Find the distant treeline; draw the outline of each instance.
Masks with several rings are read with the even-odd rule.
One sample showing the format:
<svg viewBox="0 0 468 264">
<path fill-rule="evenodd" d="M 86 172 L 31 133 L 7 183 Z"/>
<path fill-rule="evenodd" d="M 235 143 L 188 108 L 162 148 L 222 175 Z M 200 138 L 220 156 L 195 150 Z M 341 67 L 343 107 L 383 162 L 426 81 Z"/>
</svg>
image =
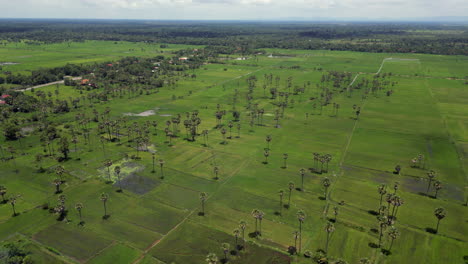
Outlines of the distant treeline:
<svg viewBox="0 0 468 264">
<path fill-rule="evenodd" d="M 468 55 L 468 25 L 425 23 L 343 23 L 277 22 L 266 23 L 254 22 L 217 22 L 183 21 L 179 22 L 157 21 L 79 20 L 0 20 L 0 40 L 15 42 L 28 40 L 31 45 L 35 43 L 51 43 L 73 41 L 96 40 L 123 41 L 203 45 L 231 47 L 241 47 L 230 50 L 238 53 L 250 52 L 256 49 L 269 48 L 344 50 L 370 52 L 390 52 L 440 54 L 455 55 Z"/>
</svg>

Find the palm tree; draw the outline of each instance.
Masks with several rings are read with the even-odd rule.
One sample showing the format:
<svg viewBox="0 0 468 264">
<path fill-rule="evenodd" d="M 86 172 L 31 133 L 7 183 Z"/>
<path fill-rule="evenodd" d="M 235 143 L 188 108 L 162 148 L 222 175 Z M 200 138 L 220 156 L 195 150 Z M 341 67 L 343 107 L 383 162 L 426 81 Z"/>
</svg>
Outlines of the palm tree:
<svg viewBox="0 0 468 264">
<path fill-rule="evenodd" d="M 107 213 L 107 209 L 106 204 L 109 198 L 108 194 L 104 193 L 101 193 L 100 198 L 100 199 L 103 203 L 104 210 L 104 214 L 103 218 L 107 218 L 108 217 Z"/>
<path fill-rule="evenodd" d="M 223 251 L 225 261 L 226 261 L 227 263 L 228 259 L 227 253 L 228 253 L 230 248 L 230 244 L 228 243 L 222 243 L 221 247 Z"/>
<path fill-rule="evenodd" d="M 247 225 L 248 224 L 244 221 L 242 219 L 239 223 L 239 228 L 240 228 L 242 232 L 243 248 L 245 248 L 245 232 Z"/>
<path fill-rule="evenodd" d="M 7 192 L 7 188 L 5 186 L 1 185 L 0 186 L 0 194 L 2 197 L 2 202 L 5 203 L 6 203 L 7 200 L 5 199 L 5 195 Z"/>
<path fill-rule="evenodd" d="M 268 158 L 270 154 L 269 151 L 269 149 L 265 149 L 264 151 L 264 155 L 265 159 L 264 164 L 268 164 Z"/>
<path fill-rule="evenodd" d="M 283 163 L 283 168 L 287 168 L 287 163 L 288 155 L 289 154 L 285 153 L 283 155 L 284 165 Z"/>
<path fill-rule="evenodd" d="M 119 186 L 119 190 L 117 191 L 122 192 L 121 177 L 120 179 L 121 168 L 120 166 L 116 166 L 114 169 L 114 173 L 116 174 L 118 180 Z"/>
<path fill-rule="evenodd" d="M 60 165 L 56 167 L 55 170 L 56 176 L 57 174 L 62 182 L 63 180 L 62 176 L 65 172 L 65 170 L 63 166 Z"/>
<path fill-rule="evenodd" d="M 15 206 L 17 201 L 17 197 L 19 197 L 19 195 L 15 196 L 12 196 L 9 200 L 9 202 L 12 207 L 13 213 L 13 217 L 17 216 L 18 215 L 16 211 Z"/>
<path fill-rule="evenodd" d="M 393 226 L 391 226 L 390 230 L 387 232 L 389 233 L 387 233 L 391 240 L 391 241 L 388 251 L 391 251 L 393 244 L 394 240 L 398 238 L 399 234 L 399 232 L 397 228 Z"/>
<path fill-rule="evenodd" d="M 164 179 L 163 168 L 165 161 L 161 159 L 160 158 L 158 162 L 160 166 L 161 175 L 161 179 Z"/>
<path fill-rule="evenodd" d="M 306 170 L 303 168 L 301 168 L 299 172 L 300 172 L 301 178 L 301 191 L 304 191 L 304 178 Z"/>
<path fill-rule="evenodd" d="M 215 179 L 218 180 L 219 178 L 218 179 L 219 169 L 216 165 L 213 169 L 215 174 Z"/>
<path fill-rule="evenodd" d="M 334 232 L 335 228 L 333 224 L 334 223 L 328 222 L 327 223 L 327 224 L 325 228 L 326 233 L 327 231 L 326 245 L 325 249 L 325 253 L 328 254 L 328 249 L 330 233 Z"/>
<path fill-rule="evenodd" d="M 223 140 L 222 144 L 226 144 L 227 143 L 226 140 L 226 132 L 227 132 L 225 128 L 222 128 L 220 132 L 221 132 L 223 139 Z"/>
<path fill-rule="evenodd" d="M 239 122 L 237 125 L 237 138 L 241 138 L 240 137 L 241 124 Z"/>
<path fill-rule="evenodd" d="M 379 242 L 378 246 L 380 249 L 381 245 L 381 242 L 383 234 L 384 229 L 386 228 L 388 223 L 388 219 L 387 216 L 383 215 L 381 215 L 378 217 L 380 230 L 379 237 Z"/>
<path fill-rule="evenodd" d="M 380 195 L 380 202 L 379 207 L 383 206 L 382 205 L 383 196 L 386 194 L 386 185 L 384 184 L 380 185 L 378 188 L 378 192 Z"/>
<path fill-rule="evenodd" d="M 289 209 L 290 205 L 292 190 L 295 188 L 295 184 L 293 182 L 289 182 L 288 186 L 289 192 L 288 203 L 288 207 Z"/>
<path fill-rule="evenodd" d="M 404 200 L 402 198 L 398 197 L 398 199 L 396 201 L 394 206 L 396 206 L 396 209 L 394 213 L 392 218 L 395 220 L 396 218 L 396 216 L 398 212 L 399 207 L 403 205 L 404 204 Z"/>
<path fill-rule="evenodd" d="M 282 190 L 279 191 L 280 202 L 280 206 L 279 215 L 283 215 L 282 214 L 283 201 L 284 191 Z"/>
<path fill-rule="evenodd" d="M 270 149 L 270 143 L 272 139 L 271 135 L 267 135 L 266 138 L 267 145 L 267 149 Z"/>
<path fill-rule="evenodd" d="M 152 171 L 150 172 L 155 173 L 155 153 L 152 153 Z"/>
<path fill-rule="evenodd" d="M 110 166 L 112 166 L 112 164 L 113 164 L 111 160 L 107 160 L 105 161 L 104 162 L 104 166 L 106 166 L 108 171 L 108 181 L 111 182 L 111 179 Z"/>
<path fill-rule="evenodd" d="M 300 232 L 298 231 L 293 231 L 294 243 L 294 248 L 297 249 L 297 241 L 300 235 Z"/>
<path fill-rule="evenodd" d="M 238 245 L 238 239 L 240 235 L 241 232 L 240 231 L 238 228 L 236 228 L 233 230 L 233 234 L 235 237 L 235 246 L 237 249 Z"/>
<path fill-rule="evenodd" d="M 325 200 L 327 200 L 327 196 L 328 192 L 327 191 L 331 184 L 330 180 L 326 177 L 322 182 L 323 187 L 324 185 L 325 190 L 324 194 Z"/>
<path fill-rule="evenodd" d="M 75 205 L 75 209 L 78 211 L 79 215 L 80 223 L 84 222 L 82 220 L 82 214 L 83 204 L 81 203 L 76 203 Z"/>
<path fill-rule="evenodd" d="M 296 215 L 299 222 L 299 248 L 298 252 L 301 252 L 302 240 L 302 225 L 306 217 L 306 215 L 304 211 L 303 210 L 299 210 Z"/>
<path fill-rule="evenodd" d="M 435 233 L 438 233 L 439 226 L 440 220 L 443 220 L 441 219 L 445 218 L 446 214 L 446 210 L 443 208 L 436 208 L 434 212 L 435 217 L 436 215 L 437 220 L 437 224 Z"/>
<path fill-rule="evenodd" d="M 253 209 L 251 213 L 252 217 L 254 217 L 255 221 L 255 234 L 256 234 L 260 233 L 258 231 L 258 216 L 259 210 L 257 209 Z"/>
<path fill-rule="evenodd" d="M 426 194 L 427 195 L 430 189 L 432 181 L 436 176 L 436 175 L 435 171 L 432 170 L 428 172 L 427 175 L 427 176 L 429 180 L 427 189 Z"/>
<path fill-rule="evenodd" d="M 333 210 L 334 210 L 333 214 L 334 212 L 334 222 L 336 222 L 338 213 L 338 210 L 339 208 L 335 206 Z"/>
<path fill-rule="evenodd" d="M 396 165 L 395 170 L 396 174 L 399 175 L 400 175 L 401 170 L 401 166 L 400 165 Z"/>
<path fill-rule="evenodd" d="M 201 192 L 199 195 L 199 200 L 200 198 L 202 210 L 200 215 L 204 216 L 205 214 L 205 201 L 207 200 L 208 196 L 206 192 Z"/>
<path fill-rule="evenodd" d="M 257 217 L 259 221 L 259 230 L 258 234 L 261 235 L 262 233 L 262 221 L 265 214 L 263 211 L 259 210 L 257 214 Z"/>
<path fill-rule="evenodd" d="M 443 188 L 441 187 L 443 187 L 441 182 L 437 180 L 434 182 L 435 194 L 434 198 L 437 199 L 438 192 Z"/>
<path fill-rule="evenodd" d="M 54 179 L 53 182 L 54 186 L 55 184 L 56 190 L 55 192 L 56 194 L 61 193 L 60 186 L 62 183 L 63 182 L 59 179 Z"/>
<path fill-rule="evenodd" d="M 396 193 L 399 187 L 399 182 L 395 182 L 394 185 L 393 189 L 394 187 L 394 195 L 396 195 Z"/>
<path fill-rule="evenodd" d="M 209 253 L 206 258 L 206 262 L 209 264 L 217 264 L 218 262 L 218 256 L 217 258 L 216 254 L 212 253 Z"/>
<path fill-rule="evenodd" d="M 228 123 L 229 131 L 230 129 L 230 134 L 229 139 L 232 139 L 232 127 L 234 126 L 232 122 L 231 121 Z"/>
</svg>

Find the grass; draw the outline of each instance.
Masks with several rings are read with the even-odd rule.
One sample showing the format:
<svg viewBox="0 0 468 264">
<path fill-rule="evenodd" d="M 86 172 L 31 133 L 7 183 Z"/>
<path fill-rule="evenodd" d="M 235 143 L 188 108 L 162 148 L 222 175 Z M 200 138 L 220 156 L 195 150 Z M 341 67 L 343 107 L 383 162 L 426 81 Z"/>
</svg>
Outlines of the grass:
<svg viewBox="0 0 468 264">
<path fill-rule="evenodd" d="M 99 113 L 109 106 L 113 118 L 156 109 L 155 115 L 146 117 L 128 117 L 129 124 L 156 120 L 160 124 L 156 136 L 151 128 L 150 140 L 157 160 L 164 159 L 163 180 L 158 163 L 152 173 L 152 154 L 140 151 L 138 160 L 126 160 L 125 156 L 137 155 L 133 145 L 129 148 L 126 136 L 116 143 L 106 142 L 103 150 L 98 137 L 93 134 L 89 146 L 79 135 L 77 151 L 70 153 L 71 159 L 63 163 L 66 181 L 61 187 L 67 198 L 68 223 L 56 221 L 56 216 L 40 208 L 45 202 L 55 207 L 58 197 L 53 186 L 55 159 L 46 157 L 42 163 L 46 173 L 38 173 L 34 155 L 43 151 L 36 132 L 18 142 L 8 142 L 0 138 L 3 147 L 12 145 L 19 149 L 15 160 L 18 173 L 12 160 L 0 163 L 0 183 L 8 188 L 7 195 L 20 194 L 16 207 L 20 215 L 13 218 L 10 204 L 0 204 L 0 238 L 4 240 L 19 233 L 37 242 L 34 249 L 44 253 L 48 246 L 61 254 L 60 258 L 89 263 L 129 263 L 137 259 L 142 263 L 202 263 L 209 252 L 222 256 L 221 243 L 227 242 L 234 246 L 233 231 L 241 219 L 248 223 L 246 234 L 254 232 L 255 222 L 250 212 L 256 207 L 266 213 L 262 226 L 262 237 L 247 238 L 248 250 L 230 258 L 230 263 L 288 263 L 287 248 L 294 243 L 292 232 L 298 230 L 297 211 L 302 208 L 307 214 L 303 227 L 303 251 L 324 249 L 326 236 L 324 228 L 329 218 L 333 218 L 333 206 L 339 208 L 335 230 L 331 236 L 329 254 L 355 264 L 363 256 L 380 263 L 459 263 L 465 257 L 468 230 L 462 221 L 466 208 L 462 205 L 466 199 L 467 135 L 468 97 L 464 76 L 468 61 L 464 57 L 411 54 L 380 54 L 327 51 L 271 50 L 267 53 L 286 53 L 287 57 L 258 56 L 258 62 L 229 60 L 222 64 L 208 64 L 194 71 L 196 79 L 181 79 L 175 89 L 162 88 L 159 93 L 135 98 L 116 98 L 59 115 L 51 114 L 49 119 L 55 122 L 63 134 L 70 134 L 65 125 L 76 125 L 74 118 L 77 113 L 91 114 L 93 106 Z M 0 49 L 2 60 L 22 63 L 2 68 L 16 72 L 28 72 L 39 67 L 52 67 L 71 62 L 111 61 L 124 56 L 154 56 L 160 54 L 170 56 L 172 51 L 189 46 L 172 45 L 162 50 L 156 44 L 99 42 L 31 46 L 10 44 Z M 324 107 L 321 115 L 311 99 L 320 95 L 321 74 L 331 70 L 361 73 L 356 81 L 371 80 L 384 59 L 392 57 L 412 60 L 388 60 L 383 64 L 382 73 L 393 73 L 387 79 L 396 85 L 388 87 L 395 92 L 389 97 L 382 91 L 362 99 L 363 89 L 334 94 L 333 102 L 340 104 L 338 115 L 334 117 L 332 105 Z M 369 213 L 379 207 L 378 185 L 385 183 L 391 189 L 395 181 L 400 183 L 398 193 L 406 202 L 399 210 L 396 226 L 402 235 L 395 240 L 390 256 L 369 245 L 378 241 L 376 217 Z M 291 75 L 293 86 L 306 87 L 305 93 L 290 96 L 295 102 L 286 109 L 279 128 L 274 127 L 274 106 L 267 89 L 265 97 L 262 87 L 265 73 L 280 77 L 280 90 L 286 91 L 286 79 Z M 170 147 L 164 136 L 164 123 L 175 115 L 198 109 L 202 122 L 200 130 L 209 130 L 208 145 L 201 136 L 194 142 L 186 142 L 183 124 Z M 241 112 L 240 138 L 234 126 L 233 137 L 224 144 L 214 116 L 217 104 L 228 112 L 221 122 L 225 127 L 232 118 L 233 98 L 236 89 L 240 93 L 235 108 Z M 253 93 L 253 102 L 265 110 L 263 125 L 249 126 L 249 111 L 245 109 L 248 76 L 256 76 L 259 81 Z M 128 183 L 120 194 L 116 184 L 107 184 L 107 169 L 102 165 L 105 159 L 112 159 L 111 178 L 116 183 L 113 168 L 119 164 Z M 307 169 L 304 179 L 304 192 L 293 189 L 289 209 L 283 208 L 280 217 L 278 190 L 286 190 L 284 205 L 288 199 L 288 182 L 301 187 L 300 168 Z M 426 195 L 428 169 L 434 170 L 444 186 L 437 200 Z M 321 174 L 311 173 L 313 152 L 332 155 L 328 172 Z M 448 215 L 441 221 L 439 234 L 430 234 L 426 229 L 435 227 L 436 219 L 432 214 L 436 207 L 445 207 Z M 70 87 L 59 85 L 58 99 L 67 99 L 81 94 Z M 410 160 L 422 153 L 426 159 L 424 169 L 410 167 Z M 268 164 L 263 164 L 266 134 L 272 136 Z M 208 192 L 204 217 L 197 215 L 201 208 L 199 192 Z M 98 195 L 108 192 L 107 213 L 111 216 L 103 220 L 104 210 Z M 326 176 L 332 181 L 327 200 L 323 200 L 324 189 L 321 183 Z M 84 205 L 82 212 L 84 225 L 80 225 L 74 205 L 79 202 Z M 310 263 L 310 259 L 292 255 L 292 263 Z M 363 107 L 361 115 L 355 120 L 353 104 Z M 402 167 L 401 175 L 392 174 L 397 163 Z M 219 166 L 219 179 L 214 179 L 213 166 Z M 283 168 L 283 153 L 288 153 L 287 168 Z M 54 93 L 55 85 L 39 89 Z M 384 248 L 388 247 L 388 236 L 384 235 Z M 50 258 L 37 252 L 39 260 Z M 29 117 L 15 112 L 12 117 Z M 34 129 L 34 125 L 23 124 Z"/>
</svg>

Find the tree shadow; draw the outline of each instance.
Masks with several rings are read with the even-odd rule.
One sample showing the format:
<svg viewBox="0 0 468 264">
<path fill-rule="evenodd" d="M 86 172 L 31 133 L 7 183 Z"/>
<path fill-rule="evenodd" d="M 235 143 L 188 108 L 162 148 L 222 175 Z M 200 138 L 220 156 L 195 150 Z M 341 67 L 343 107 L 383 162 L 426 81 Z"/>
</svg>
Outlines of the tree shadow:
<svg viewBox="0 0 468 264">
<path fill-rule="evenodd" d="M 247 235 L 251 238 L 257 238 L 259 236 L 259 232 L 252 232 Z"/>
<path fill-rule="evenodd" d="M 244 249 L 245 248 L 241 245 L 237 245 L 236 247 L 238 251 L 240 251 Z"/>
<path fill-rule="evenodd" d="M 230 255 L 235 256 L 239 253 L 235 250 L 231 250 L 230 253 Z"/>
<path fill-rule="evenodd" d="M 367 212 L 372 215 L 377 216 L 378 214 L 378 212 L 374 210 L 368 210 Z"/>
<path fill-rule="evenodd" d="M 328 221 L 332 223 L 336 223 L 336 219 L 332 218 L 328 218 Z"/>
<path fill-rule="evenodd" d="M 263 160 L 262 164 L 268 164 L 268 162 L 264 161 Z"/>
<path fill-rule="evenodd" d="M 224 264 L 228 262 L 228 259 L 224 258 L 222 258 L 221 260 L 220 258 L 220 263 Z"/>
<path fill-rule="evenodd" d="M 422 196 L 429 197 L 429 195 L 425 193 L 421 192 L 418 192 L 418 194 Z"/>
<path fill-rule="evenodd" d="M 101 217 L 103 218 L 101 219 L 106 220 L 110 218 L 110 215 L 105 215 Z"/>
<path fill-rule="evenodd" d="M 437 230 L 433 228 L 429 227 L 425 228 L 425 231 L 432 234 L 437 234 Z"/>
<path fill-rule="evenodd" d="M 204 216 L 206 214 L 203 212 L 198 212 L 198 216 Z"/>
<path fill-rule="evenodd" d="M 59 194 L 63 192 L 63 190 L 59 190 L 54 192 L 56 193 L 54 194 Z"/>
<path fill-rule="evenodd" d="M 279 216 L 281 216 L 281 213 L 277 211 L 276 212 L 275 210 L 274 215 Z"/>
<path fill-rule="evenodd" d="M 391 251 L 390 251 L 386 249 L 381 249 L 381 251 L 384 255 L 389 256 L 387 255 L 391 255 Z"/>
<path fill-rule="evenodd" d="M 295 255 L 297 251 L 296 247 L 292 246 L 289 246 L 287 250 L 287 252 L 291 255 Z"/>
<path fill-rule="evenodd" d="M 121 189 L 116 190 L 117 193 L 123 193 L 123 190 Z"/>
<path fill-rule="evenodd" d="M 12 217 L 16 217 L 20 215 L 20 213 L 16 213 L 12 214 Z"/>
<path fill-rule="evenodd" d="M 78 223 L 78 227 L 79 226 L 83 227 L 85 225 L 85 221 L 81 221 Z"/>
<path fill-rule="evenodd" d="M 288 204 L 286 204 L 282 206 L 285 208 L 288 209 L 290 208 L 290 205 Z"/>
<path fill-rule="evenodd" d="M 369 247 L 373 248 L 377 248 L 380 246 L 378 244 L 371 242 L 369 242 L 368 245 Z"/>
<path fill-rule="evenodd" d="M 371 228 L 370 231 L 371 232 L 376 234 L 379 233 L 378 229 L 374 228 Z"/>
<path fill-rule="evenodd" d="M 298 187 L 296 188 L 295 189 L 295 190 L 300 191 L 302 191 L 302 189 Z"/>
<path fill-rule="evenodd" d="M 322 196 L 319 196 L 318 199 L 321 200 L 326 200 L 326 198 Z"/>
</svg>

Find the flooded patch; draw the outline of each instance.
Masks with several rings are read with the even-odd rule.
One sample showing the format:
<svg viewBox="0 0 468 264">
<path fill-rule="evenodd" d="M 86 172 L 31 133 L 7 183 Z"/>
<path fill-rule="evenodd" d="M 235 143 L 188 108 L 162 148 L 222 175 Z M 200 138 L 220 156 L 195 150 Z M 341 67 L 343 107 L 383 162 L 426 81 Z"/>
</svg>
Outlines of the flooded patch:
<svg viewBox="0 0 468 264">
<path fill-rule="evenodd" d="M 153 110 L 148 110 L 137 114 L 133 113 L 124 113 L 125 116 L 134 116 L 145 117 L 154 115 L 157 113 Z"/>
<path fill-rule="evenodd" d="M 173 115 L 171 114 L 161 114 L 158 116 L 165 117 L 169 117 Z"/>
<path fill-rule="evenodd" d="M 142 176 L 139 175 L 135 173 L 131 173 L 131 174 L 127 176 L 123 179 L 121 180 L 121 184 L 123 189 L 127 190 L 139 195 L 142 195 L 152 190 L 157 186 L 159 185 L 159 182 L 156 180 Z M 117 181 L 114 185 L 118 187 L 119 183 L 118 185 Z"/>
<path fill-rule="evenodd" d="M 0 62 L 0 66 L 1 66 L 16 65 L 21 63 L 9 62 Z"/>
</svg>

